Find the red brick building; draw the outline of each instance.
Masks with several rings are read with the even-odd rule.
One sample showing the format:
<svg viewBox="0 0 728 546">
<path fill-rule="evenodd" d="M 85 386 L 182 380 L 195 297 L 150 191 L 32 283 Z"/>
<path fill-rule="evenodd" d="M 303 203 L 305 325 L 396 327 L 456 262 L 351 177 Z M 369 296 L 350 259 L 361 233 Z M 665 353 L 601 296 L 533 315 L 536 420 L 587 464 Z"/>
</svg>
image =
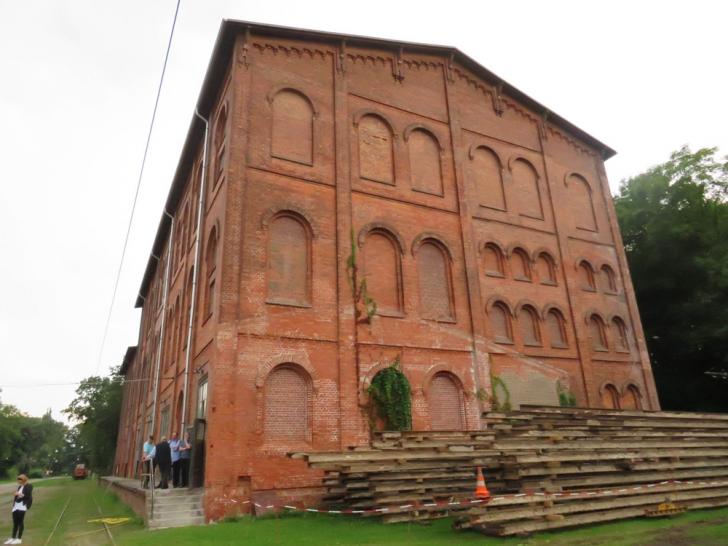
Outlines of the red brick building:
<svg viewBox="0 0 728 546">
<path fill-rule="evenodd" d="M 378 371 L 398 359 L 411 385 L 414 429 L 478 429 L 481 411 L 491 406 L 493 389 L 499 402 L 559 404 L 558 390 L 572 392 L 580 406 L 660 408 L 603 163 L 614 151 L 530 98 L 455 49 L 227 21 L 223 22 L 167 201 L 137 301 L 142 313 L 138 346 L 127 353 L 123 366 L 126 382 L 116 461 L 116 474 L 132 476 L 144 436 L 192 427 L 195 434 L 194 477 L 206 490 L 206 514 L 213 518 L 222 514 L 225 498 L 266 500 L 275 497 L 316 495 L 319 480 L 302 462 L 282 457 L 289 450 L 337 450 L 369 441 L 366 388 Z"/>
</svg>

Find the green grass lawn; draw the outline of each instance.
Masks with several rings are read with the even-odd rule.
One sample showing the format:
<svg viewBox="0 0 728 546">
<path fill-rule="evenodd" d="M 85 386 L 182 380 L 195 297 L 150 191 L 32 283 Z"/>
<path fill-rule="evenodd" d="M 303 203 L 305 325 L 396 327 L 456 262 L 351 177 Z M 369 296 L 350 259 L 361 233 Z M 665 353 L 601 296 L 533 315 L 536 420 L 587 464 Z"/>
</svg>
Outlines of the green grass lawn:
<svg viewBox="0 0 728 546">
<path fill-rule="evenodd" d="M 255 518 L 243 517 L 238 520 L 198 527 L 152 531 L 144 529 L 128 508 L 92 480 L 75 482 L 69 479 L 35 481 L 35 502 L 26 519 L 26 532 L 24 544 L 43 546 L 69 497 L 68 509 L 49 546 L 104 546 L 110 544 L 101 524 L 87 522 L 98 516 L 97 502 L 105 516 L 127 516 L 133 518 L 127 524 L 110 527 L 118 546 L 181 546 L 216 545 L 274 546 L 278 545 L 307 546 L 315 545 L 332 546 L 450 546 L 474 544 L 485 546 L 664 546 L 725 546 L 728 542 L 728 509 L 689 512 L 671 519 L 640 519 L 549 533 L 539 533 L 526 538 L 518 537 L 504 538 L 486 537 L 474 532 L 452 531 L 450 520 L 439 520 L 430 525 L 412 524 L 384 525 L 375 520 L 341 516 L 297 513 L 276 517 Z M 0 537 L 9 536 L 10 518 L 8 512 L 0 521 Z"/>
</svg>

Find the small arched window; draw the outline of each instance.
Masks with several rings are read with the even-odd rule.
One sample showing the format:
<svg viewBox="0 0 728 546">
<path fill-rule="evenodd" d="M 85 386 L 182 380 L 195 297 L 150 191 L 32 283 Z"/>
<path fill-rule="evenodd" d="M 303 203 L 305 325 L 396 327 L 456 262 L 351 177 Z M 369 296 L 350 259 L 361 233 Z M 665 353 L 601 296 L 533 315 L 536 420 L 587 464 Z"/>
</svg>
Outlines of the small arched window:
<svg viewBox="0 0 728 546">
<path fill-rule="evenodd" d="M 285 213 L 280 213 L 270 222 L 269 229 L 267 275 L 267 286 L 268 290 L 267 301 L 271 303 L 298 305 L 306 305 L 310 303 L 309 289 L 311 273 L 310 252 L 310 232 L 309 227 L 302 218 L 297 215 Z"/>
<path fill-rule="evenodd" d="M 213 314 L 215 299 L 216 270 L 217 258 L 218 236 L 216 227 L 213 227 L 208 238 L 207 246 L 205 256 L 206 277 L 207 279 L 204 310 L 203 321 Z"/>
<path fill-rule="evenodd" d="M 429 387 L 428 398 L 428 404 L 432 430 L 462 430 L 465 428 L 464 423 L 464 410 L 461 390 L 451 374 L 445 372 L 441 372 L 434 375 Z"/>
<path fill-rule="evenodd" d="M 641 394 L 639 388 L 633 384 L 630 384 L 624 391 L 623 395 L 621 399 L 621 405 L 622 409 L 627 409 L 642 410 L 642 405 Z"/>
<path fill-rule="evenodd" d="M 552 285 L 557 285 L 555 260 L 546 252 L 541 252 L 537 257 L 535 263 L 535 267 L 541 284 Z"/>
<path fill-rule="evenodd" d="M 602 387 L 601 393 L 601 399 L 603 407 L 609 409 L 620 409 L 620 405 L 619 394 L 617 388 L 611 384 L 607 384 Z"/>
<path fill-rule="evenodd" d="M 531 276 L 530 261 L 527 253 L 522 248 L 517 248 L 512 251 L 509 262 L 510 262 L 511 272 L 514 279 L 524 281 L 531 281 Z"/>
<path fill-rule="evenodd" d="M 630 350 L 627 331 L 626 325 L 624 321 L 619 317 L 614 317 L 612 320 L 612 328 L 615 334 L 615 347 L 617 351 L 626 352 Z"/>
<path fill-rule="evenodd" d="M 483 264 L 486 275 L 496 277 L 505 277 L 504 264 L 504 257 L 502 251 L 496 244 L 488 243 L 483 248 Z"/>
<path fill-rule="evenodd" d="M 309 441 L 311 436 L 311 381 L 307 373 L 298 366 L 293 364 L 282 364 L 273 369 L 266 379 L 265 386 L 264 421 L 264 432 L 266 440 L 303 441 Z"/>
<path fill-rule="evenodd" d="M 435 137 L 427 131 L 422 129 L 414 129 L 409 134 L 405 133 L 409 155 L 412 184 L 412 189 L 422 192 L 439 196 L 443 195 L 442 173 L 440 155 L 440 146 Z"/>
<path fill-rule="evenodd" d="M 589 328 L 589 333 L 593 349 L 597 351 L 605 351 L 608 349 L 605 324 L 603 320 L 596 314 L 592 314 L 589 318 L 588 324 Z"/>
<path fill-rule="evenodd" d="M 537 172 L 531 163 L 521 157 L 512 162 L 511 168 L 514 187 L 513 195 L 515 195 L 517 200 L 517 211 L 522 216 L 542 220 L 543 218 L 543 212 L 539 187 L 539 177 Z"/>
<path fill-rule="evenodd" d="M 596 291 L 595 278 L 595 273 L 593 268 L 590 263 L 583 259 L 579 264 L 577 270 L 580 287 L 586 291 Z"/>
<path fill-rule="evenodd" d="M 226 103 L 221 108 L 217 116 L 215 123 L 213 148 L 214 150 L 214 158 L 213 183 L 211 189 L 215 187 L 221 179 L 224 172 L 224 164 L 227 147 L 227 130 L 228 108 Z"/>
<path fill-rule="evenodd" d="M 400 248 L 394 236 L 386 230 L 374 230 L 367 234 L 363 249 L 364 275 L 369 296 L 376 302 L 378 314 L 400 316 L 402 312 L 403 302 L 401 286 L 401 255 Z"/>
<path fill-rule="evenodd" d="M 313 127 L 314 121 L 314 110 L 308 97 L 296 90 L 287 88 L 277 92 L 272 100 L 272 120 L 271 153 L 273 157 L 307 165 L 313 165 L 314 135 Z"/>
<path fill-rule="evenodd" d="M 500 161 L 498 157 L 493 151 L 488 148 L 480 146 L 471 152 L 470 175 L 474 183 L 480 206 L 500 210 L 506 210 L 506 202 L 503 184 L 502 169 Z"/>
<path fill-rule="evenodd" d="M 495 341 L 501 343 L 512 343 L 513 339 L 511 321 L 511 313 L 507 306 L 502 302 L 496 302 L 491 307 L 489 313 L 490 321 Z"/>
<path fill-rule="evenodd" d="M 417 264 L 419 277 L 420 297 L 421 310 L 423 318 L 435 320 L 452 320 L 454 316 L 453 310 L 450 265 L 449 259 L 445 251 L 438 243 L 431 241 L 425 241 L 417 251 Z"/>
<path fill-rule="evenodd" d="M 616 276 L 613 269 L 609 265 L 605 264 L 601 267 L 600 274 L 600 283 L 602 291 L 608 293 L 617 293 L 617 289 Z"/>
<path fill-rule="evenodd" d="M 551 348 L 563 348 L 567 347 L 567 341 L 565 325 L 565 320 L 561 312 L 555 309 L 550 309 L 546 315 L 546 322 Z"/>
<path fill-rule="evenodd" d="M 570 174 L 567 179 L 567 184 L 570 196 L 570 202 L 577 229 L 596 232 L 597 226 L 591 187 L 587 181 L 582 177 L 576 174 Z"/>
<path fill-rule="evenodd" d="M 535 309 L 529 305 L 523 305 L 518 313 L 518 321 L 524 345 L 531 346 L 541 346 L 541 341 L 538 315 Z"/>
<path fill-rule="evenodd" d="M 394 169 L 394 138 L 390 127 L 381 117 L 371 114 L 367 114 L 360 119 L 358 123 L 359 165 L 360 177 L 366 179 L 391 185 L 395 184 Z"/>
</svg>

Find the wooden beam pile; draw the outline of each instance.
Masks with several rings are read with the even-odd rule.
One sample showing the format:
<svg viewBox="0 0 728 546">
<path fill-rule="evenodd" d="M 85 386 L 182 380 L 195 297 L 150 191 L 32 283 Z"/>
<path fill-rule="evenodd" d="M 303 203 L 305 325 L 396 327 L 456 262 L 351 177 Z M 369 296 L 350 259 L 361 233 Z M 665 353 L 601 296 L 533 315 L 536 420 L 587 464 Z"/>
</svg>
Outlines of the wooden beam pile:
<svg viewBox="0 0 728 546">
<path fill-rule="evenodd" d="M 410 521 L 457 515 L 456 526 L 502 535 L 638 516 L 657 509 L 666 499 L 685 508 L 728 505 L 728 415 L 675 412 L 618 411 L 524 406 L 517 412 L 484 414 L 484 431 L 422 432 L 384 432 L 375 434 L 371 446 L 340 453 L 291 454 L 307 460 L 310 466 L 326 470 L 329 503 L 366 515 L 382 515 L 385 522 Z M 475 488 L 474 469 L 481 465 L 494 498 L 486 504 L 470 504 Z"/>
</svg>

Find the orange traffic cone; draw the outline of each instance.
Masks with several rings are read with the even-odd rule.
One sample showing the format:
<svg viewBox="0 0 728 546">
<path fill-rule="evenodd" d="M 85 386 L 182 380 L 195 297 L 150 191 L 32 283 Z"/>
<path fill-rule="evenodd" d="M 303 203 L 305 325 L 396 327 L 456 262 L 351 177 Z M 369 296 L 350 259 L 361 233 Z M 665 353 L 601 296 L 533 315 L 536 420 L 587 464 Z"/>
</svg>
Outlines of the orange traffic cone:
<svg viewBox="0 0 728 546">
<path fill-rule="evenodd" d="M 477 468 L 477 475 L 475 495 L 476 498 L 485 500 L 491 497 L 489 490 L 487 488 L 483 474 L 480 465 Z"/>
</svg>

